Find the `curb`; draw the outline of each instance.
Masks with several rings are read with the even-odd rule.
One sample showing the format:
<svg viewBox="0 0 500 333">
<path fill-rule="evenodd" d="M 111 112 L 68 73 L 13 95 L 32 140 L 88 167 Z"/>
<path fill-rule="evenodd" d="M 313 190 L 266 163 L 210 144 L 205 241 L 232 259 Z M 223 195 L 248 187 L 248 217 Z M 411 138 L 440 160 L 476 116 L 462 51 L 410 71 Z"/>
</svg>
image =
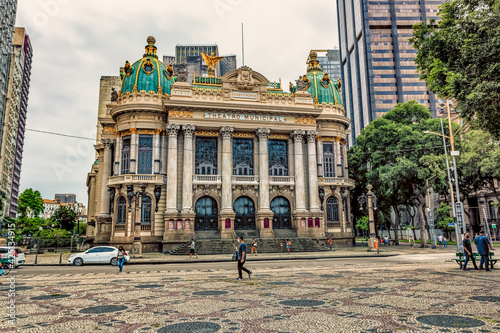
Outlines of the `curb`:
<svg viewBox="0 0 500 333">
<path fill-rule="evenodd" d="M 390 257 L 397 256 L 400 254 L 381 254 L 377 255 L 366 255 L 344 256 L 312 257 L 291 257 L 277 258 L 247 259 L 246 262 L 268 261 L 291 260 L 308 260 L 331 259 L 337 259 L 360 258 L 373 258 Z M 232 262 L 231 258 L 226 259 L 216 259 L 196 260 L 174 261 L 165 260 L 159 261 L 132 261 L 125 264 L 129 265 L 150 265 L 173 264 L 205 263 L 226 262 Z M 65 263 L 61 264 L 25 264 L 21 266 L 73 266 L 72 264 Z M 91 265 L 110 265 L 108 264 L 100 264 L 96 263 Z"/>
</svg>

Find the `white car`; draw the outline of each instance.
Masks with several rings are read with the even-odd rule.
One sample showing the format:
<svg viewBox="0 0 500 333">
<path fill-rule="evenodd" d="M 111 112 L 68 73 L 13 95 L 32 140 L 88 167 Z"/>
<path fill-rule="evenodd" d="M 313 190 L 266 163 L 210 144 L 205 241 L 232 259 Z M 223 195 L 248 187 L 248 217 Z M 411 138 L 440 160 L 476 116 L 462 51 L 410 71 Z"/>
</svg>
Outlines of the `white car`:
<svg viewBox="0 0 500 333">
<path fill-rule="evenodd" d="M 98 246 L 89 249 L 87 251 L 75 254 L 71 254 L 68 259 L 68 263 L 77 266 L 81 266 L 84 264 L 93 264 L 97 263 L 108 264 L 116 265 L 116 258 L 119 250 L 115 247 L 107 246 Z M 130 257 L 128 252 L 125 258 L 125 262 L 130 262 Z"/>
<path fill-rule="evenodd" d="M 0 253 L 3 259 L 4 258 L 9 258 L 10 255 L 12 255 L 14 259 L 14 267 L 17 267 L 24 264 L 25 262 L 25 254 L 19 248 L 15 247 L 0 247 Z M 11 252 L 14 251 L 13 253 Z"/>
</svg>

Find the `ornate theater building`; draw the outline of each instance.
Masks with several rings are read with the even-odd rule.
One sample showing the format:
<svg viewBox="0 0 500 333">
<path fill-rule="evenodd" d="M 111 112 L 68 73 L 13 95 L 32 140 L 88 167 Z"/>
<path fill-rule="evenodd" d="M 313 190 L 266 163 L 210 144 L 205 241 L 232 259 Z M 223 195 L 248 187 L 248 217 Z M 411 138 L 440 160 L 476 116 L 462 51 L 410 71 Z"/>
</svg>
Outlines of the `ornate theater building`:
<svg viewBox="0 0 500 333">
<path fill-rule="evenodd" d="M 102 129 L 96 149 L 98 157 L 87 179 L 89 198 L 89 215 L 96 223 L 86 231 L 95 244 L 122 245 L 138 253 L 171 250 L 192 238 L 233 239 L 240 233 L 261 238 L 293 237 L 323 240 L 331 235 L 336 245 L 353 245 L 352 225 L 349 214 L 349 191 L 355 183 L 348 177 L 346 148 L 349 120 L 345 117 L 341 97 L 341 83 L 321 71 L 315 53 L 311 52 L 307 64 L 307 73 L 290 86 L 290 92 L 283 92 L 280 82 L 271 82 L 263 75 L 245 66 L 219 77 L 214 76 L 214 65 L 221 58 L 203 55 L 210 75 L 204 77 L 194 76 L 193 82 L 187 82 L 187 74 L 182 68 L 175 74 L 171 65 L 165 65 L 158 58 L 154 38 L 149 36 L 143 57 L 131 65 L 127 60 L 122 72 L 121 90 L 113 93 L 106 115 L 98 119 Z"/>
</svg>

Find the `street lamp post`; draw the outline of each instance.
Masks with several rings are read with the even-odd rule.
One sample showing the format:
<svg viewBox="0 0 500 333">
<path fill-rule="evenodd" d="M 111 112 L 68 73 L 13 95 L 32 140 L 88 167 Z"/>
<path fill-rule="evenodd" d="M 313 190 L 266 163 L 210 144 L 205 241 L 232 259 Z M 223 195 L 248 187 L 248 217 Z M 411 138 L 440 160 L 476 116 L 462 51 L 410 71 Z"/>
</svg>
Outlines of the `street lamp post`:
<svg viewBox="0 0 500 333">
<path fill-rule="evenodd" d="M 429 180 L 437 176 L 435 175 L 427 179 L 426 180 L 427 191 L 428 201 L 429 222 L 429 228 L 431 240 L 431 247 L 432 249 L 436 249 L 435 236 L 434 224 L 434 220 L 432 214 L 432 209 L 430 193 L 429 186 Z"/>
<path fill-rule="evenodd" d="M 369 234 L 368 247 L 368 251 L 374 251 L 375 247 L 374 243 L 377 241 L 375 231 L 374 210 L 376 210 L 376 198 L 375 194 L 371 191 L 373 187 L 371 185 L 367 185 L 368 192 L 366 194 L 362 194 L 358 199 L 358 201 L 362 207 L 366 202 L 367 204 L 369 223 Z"/>
<path fill-rule="evenodd" d="M 490 232 L 489 225 L 487 219 L 486 211 L 485 206 L 486 205 L 485 201 L 482 200 L 478 202 L 482 207 L 484 218 L 484 230 L 489 240 L 491 245 L 493 246 L 492 237 Z"/>
<path fill-rule="evenodd" d="M 147 187 L 144 183 L 141 187 L 141 191 L 137 191 L 134 193 L 133 185 L 127 185 L 127 196 L 129 200 L 129 212 L 132 212 L 132 203 L 134 203 L 134 208 L 132 216 L 133 224 L 134 236 L 133 251 L 132 251 L 134 255 L 142 255 L 142 246 L 140 234 L 141 232 L 141 221 L 136 221 L 137 210 L 138 208 L 139 202 L 146 194 L 146 187 Z"/>
<path fill-rule="evenodd" d="M 39 228 L 39 234 L 37 248 L 37 254 L 40 254 L 40 248 L 41 232 L 43 231 L 43 227 L 41 225 Z"/>
</svg>

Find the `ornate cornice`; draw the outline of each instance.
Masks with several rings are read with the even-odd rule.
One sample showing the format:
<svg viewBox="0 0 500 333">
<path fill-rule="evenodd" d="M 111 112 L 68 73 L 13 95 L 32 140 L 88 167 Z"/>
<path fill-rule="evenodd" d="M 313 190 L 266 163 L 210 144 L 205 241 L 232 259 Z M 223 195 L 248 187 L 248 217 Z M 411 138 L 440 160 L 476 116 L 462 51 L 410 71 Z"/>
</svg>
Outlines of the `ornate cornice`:
<svg viewBox="0 0 500 333">
<path fill-rule="evenodd" d="M 195 126 L 193 125 L 187 124 L 189 125 L 183 125 L 182 128 L 185 138 L 192 138 L 195 131 Z"/>
<path fill-rule="evenodd" d="M 266 128 L 259 128 L 258 130 L 257 128 L 256 134 L 260 141 L 261 140 L 267 140 L 269 136 L 270 132 L 270 129 Z"/>
<path fill-rule="evenodd" d="M 220 128 L 220 133 L 223 138 L 231 138 L 234 131 L 234 127 L 224 126 Z"/>
<path fill-rule="evenodd" d="M 178 117 L 189 118 L 193 118 L 193 112 L 191 111 L 176 111 L 170 110 L 168 113 L 168 117 Z"/>
</svg>

